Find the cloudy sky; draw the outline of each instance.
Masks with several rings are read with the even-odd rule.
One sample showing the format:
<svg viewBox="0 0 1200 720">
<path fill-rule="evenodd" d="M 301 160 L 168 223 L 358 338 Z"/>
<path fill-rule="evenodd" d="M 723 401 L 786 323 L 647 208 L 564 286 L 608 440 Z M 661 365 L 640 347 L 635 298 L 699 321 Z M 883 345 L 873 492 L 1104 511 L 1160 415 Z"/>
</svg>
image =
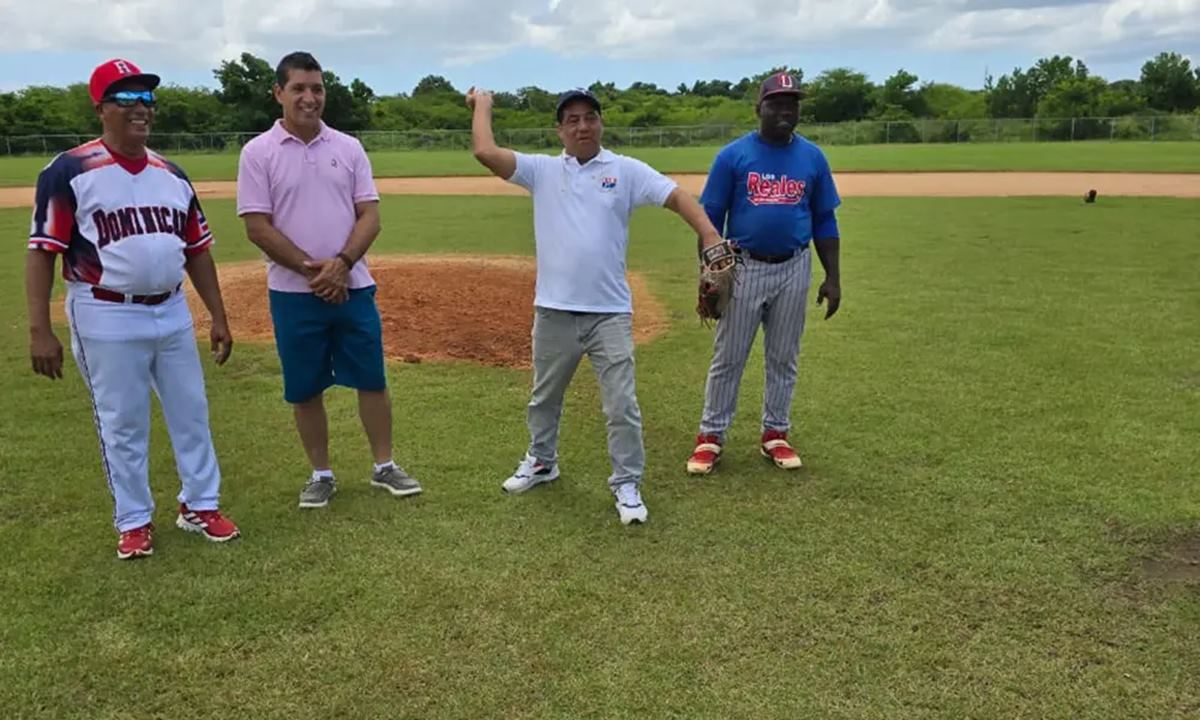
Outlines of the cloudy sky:
<svg viewBox="0 0 1200 720">
<path fill-rule="evenodd" d="M 1200 0 L 596 0 L 172 0 L 0 0 L 0 89 L 85 81 L 94 64 L 118 55 L 163 75 L 166 83 L 213 86 L 212 67 L 247 50 L 273 62 L 292 49 L 307 49 L 345 80 L 359 76 L 381 94 L 407 92 L 426 74 L 440 74 L 460 88 L 476 84 L 503 91 L 534 84 L 553 91 L 598 80 L 625 86 L 638 79 L 670 88 L 699 79 L 736 79 L 782 64 L 802 67 L 810 78 L 832 66 L 853 66 L 878 82 L 901 66 L 925 79 L 979 88 L 988 69 L 996 76 L 1050 53 L 1072 54 L 1109 79 L 1137 77 L 1142 61 L 1162 50 L 1175 50 L 1200 61 Z"/>
</svg>

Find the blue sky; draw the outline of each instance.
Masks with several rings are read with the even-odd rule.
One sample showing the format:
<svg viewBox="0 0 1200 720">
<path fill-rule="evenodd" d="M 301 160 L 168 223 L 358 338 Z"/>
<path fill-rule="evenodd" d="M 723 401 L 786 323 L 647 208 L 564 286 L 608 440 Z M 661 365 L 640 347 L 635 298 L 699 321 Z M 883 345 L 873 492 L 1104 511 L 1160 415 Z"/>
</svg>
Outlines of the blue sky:
<svg viewBox="0 0 1200 720">
<path fill-rule="evenodd" d="M 254 0 L 44 0 L 34 3 L 0 0 L 0 89 L 85 81 L 93 65 L 112 56 L 126 57 L 176 84 L 214 86 L 213 67 L 245 50 L 272 61 L 292 49 L 307 49 L 344 79 L 360 77 L 381 94 L 407 92 L 426 74 L 440 74 L 462 89 L 474 84 L 501 91 L 533 84 L 553 91 L 598 80 L 625 86 L 638 79 L 670 88 L 699 79 L 737 79 L 783 64 L 802 67 L 809 78 L 830 67 L 850 66 L 879 82 L 901 66 L 923 79 L 980 88 L 987 70 L 996 76 L 1055 52 L 1083 59 L 1094 72 L 1110 79 L 1137 78 L 1142 62 L 1162 50 L 1177 51 L 1200 61 L 1200 0 L 843 0 L 815 2 L 810 0 L 535 0 L 294 0 L 285 5 Z"/>
</svg>

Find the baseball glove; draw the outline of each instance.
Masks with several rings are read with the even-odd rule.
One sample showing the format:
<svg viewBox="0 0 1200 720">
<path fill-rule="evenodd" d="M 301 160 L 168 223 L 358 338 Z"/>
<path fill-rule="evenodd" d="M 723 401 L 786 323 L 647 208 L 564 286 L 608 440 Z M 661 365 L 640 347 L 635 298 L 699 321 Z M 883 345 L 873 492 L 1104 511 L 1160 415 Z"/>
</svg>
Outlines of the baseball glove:
<svg viewBox="0 0 1200 720">
<path fill-rule="evenodd" d="M 701 251 L 701 257 L 697 313 L 705 324 L 721 318 L 732 297 L 741 258 L 735 251 L 731 243 L 727 240 Z"/>
</svg>

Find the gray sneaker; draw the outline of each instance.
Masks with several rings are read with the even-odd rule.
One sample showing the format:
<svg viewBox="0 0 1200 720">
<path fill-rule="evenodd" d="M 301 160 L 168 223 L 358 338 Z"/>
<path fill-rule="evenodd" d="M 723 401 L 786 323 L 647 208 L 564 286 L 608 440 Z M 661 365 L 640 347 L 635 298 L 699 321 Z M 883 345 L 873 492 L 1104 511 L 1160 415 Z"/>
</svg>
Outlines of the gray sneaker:
<svg viewBox="0 0 1200 720">
<path fill-rule="evenodd" d="M 393 465 L 383 470 L 374 473 L 370 485 L 386 489 L 395 496 L 407 496 L 422 493 L 422 488 L 418 481 L 411 477 L 399 466 Z"/>
<path fill-rule="evenodd" d="M 304 508 L 318 508 L 327 506 L 331 497 L 336 493 L 336 484 L 333 478 L 310 479 L 300 494 L 299 507 Z"/>
</svg>

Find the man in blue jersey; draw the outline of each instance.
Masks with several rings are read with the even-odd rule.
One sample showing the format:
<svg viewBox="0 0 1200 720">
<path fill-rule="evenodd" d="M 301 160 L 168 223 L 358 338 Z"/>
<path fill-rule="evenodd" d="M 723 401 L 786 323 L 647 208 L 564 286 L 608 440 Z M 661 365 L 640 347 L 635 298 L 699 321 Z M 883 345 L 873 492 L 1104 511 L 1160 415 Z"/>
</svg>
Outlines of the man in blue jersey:
<svg viewBox="0 0 1200 720">
<path fill-rule="evenodd" d="M 708 474 L 718 461 L 736 407 L 739 384 L 759 325 L 763 327 L 766 381 L 762 414 L 761 453 L 779 467 L 792 470 L 803 464 L 788 440 L 789 420 L 809 287 L 813 246 L 826 273 L 818 292 L 817 303 L 828 300 L 825 318 L 831 317 L 840 305 L 839 238 L 835 209 L 841 204 L 826 157 L 818 147 L 795 133 L 802 91 L 796 78 L 784 72 L 769 76 L 761 85 L 756 109 L 760 128 L 726 145 L 715 158 L 700 200 L 712 222 L 738 249 L 742 262 L 732 298 L 717 324 L 713 357 L 707 379 L 704 408 L 694 451 L 686 465 L 690 474 Z"/>
</svg>

